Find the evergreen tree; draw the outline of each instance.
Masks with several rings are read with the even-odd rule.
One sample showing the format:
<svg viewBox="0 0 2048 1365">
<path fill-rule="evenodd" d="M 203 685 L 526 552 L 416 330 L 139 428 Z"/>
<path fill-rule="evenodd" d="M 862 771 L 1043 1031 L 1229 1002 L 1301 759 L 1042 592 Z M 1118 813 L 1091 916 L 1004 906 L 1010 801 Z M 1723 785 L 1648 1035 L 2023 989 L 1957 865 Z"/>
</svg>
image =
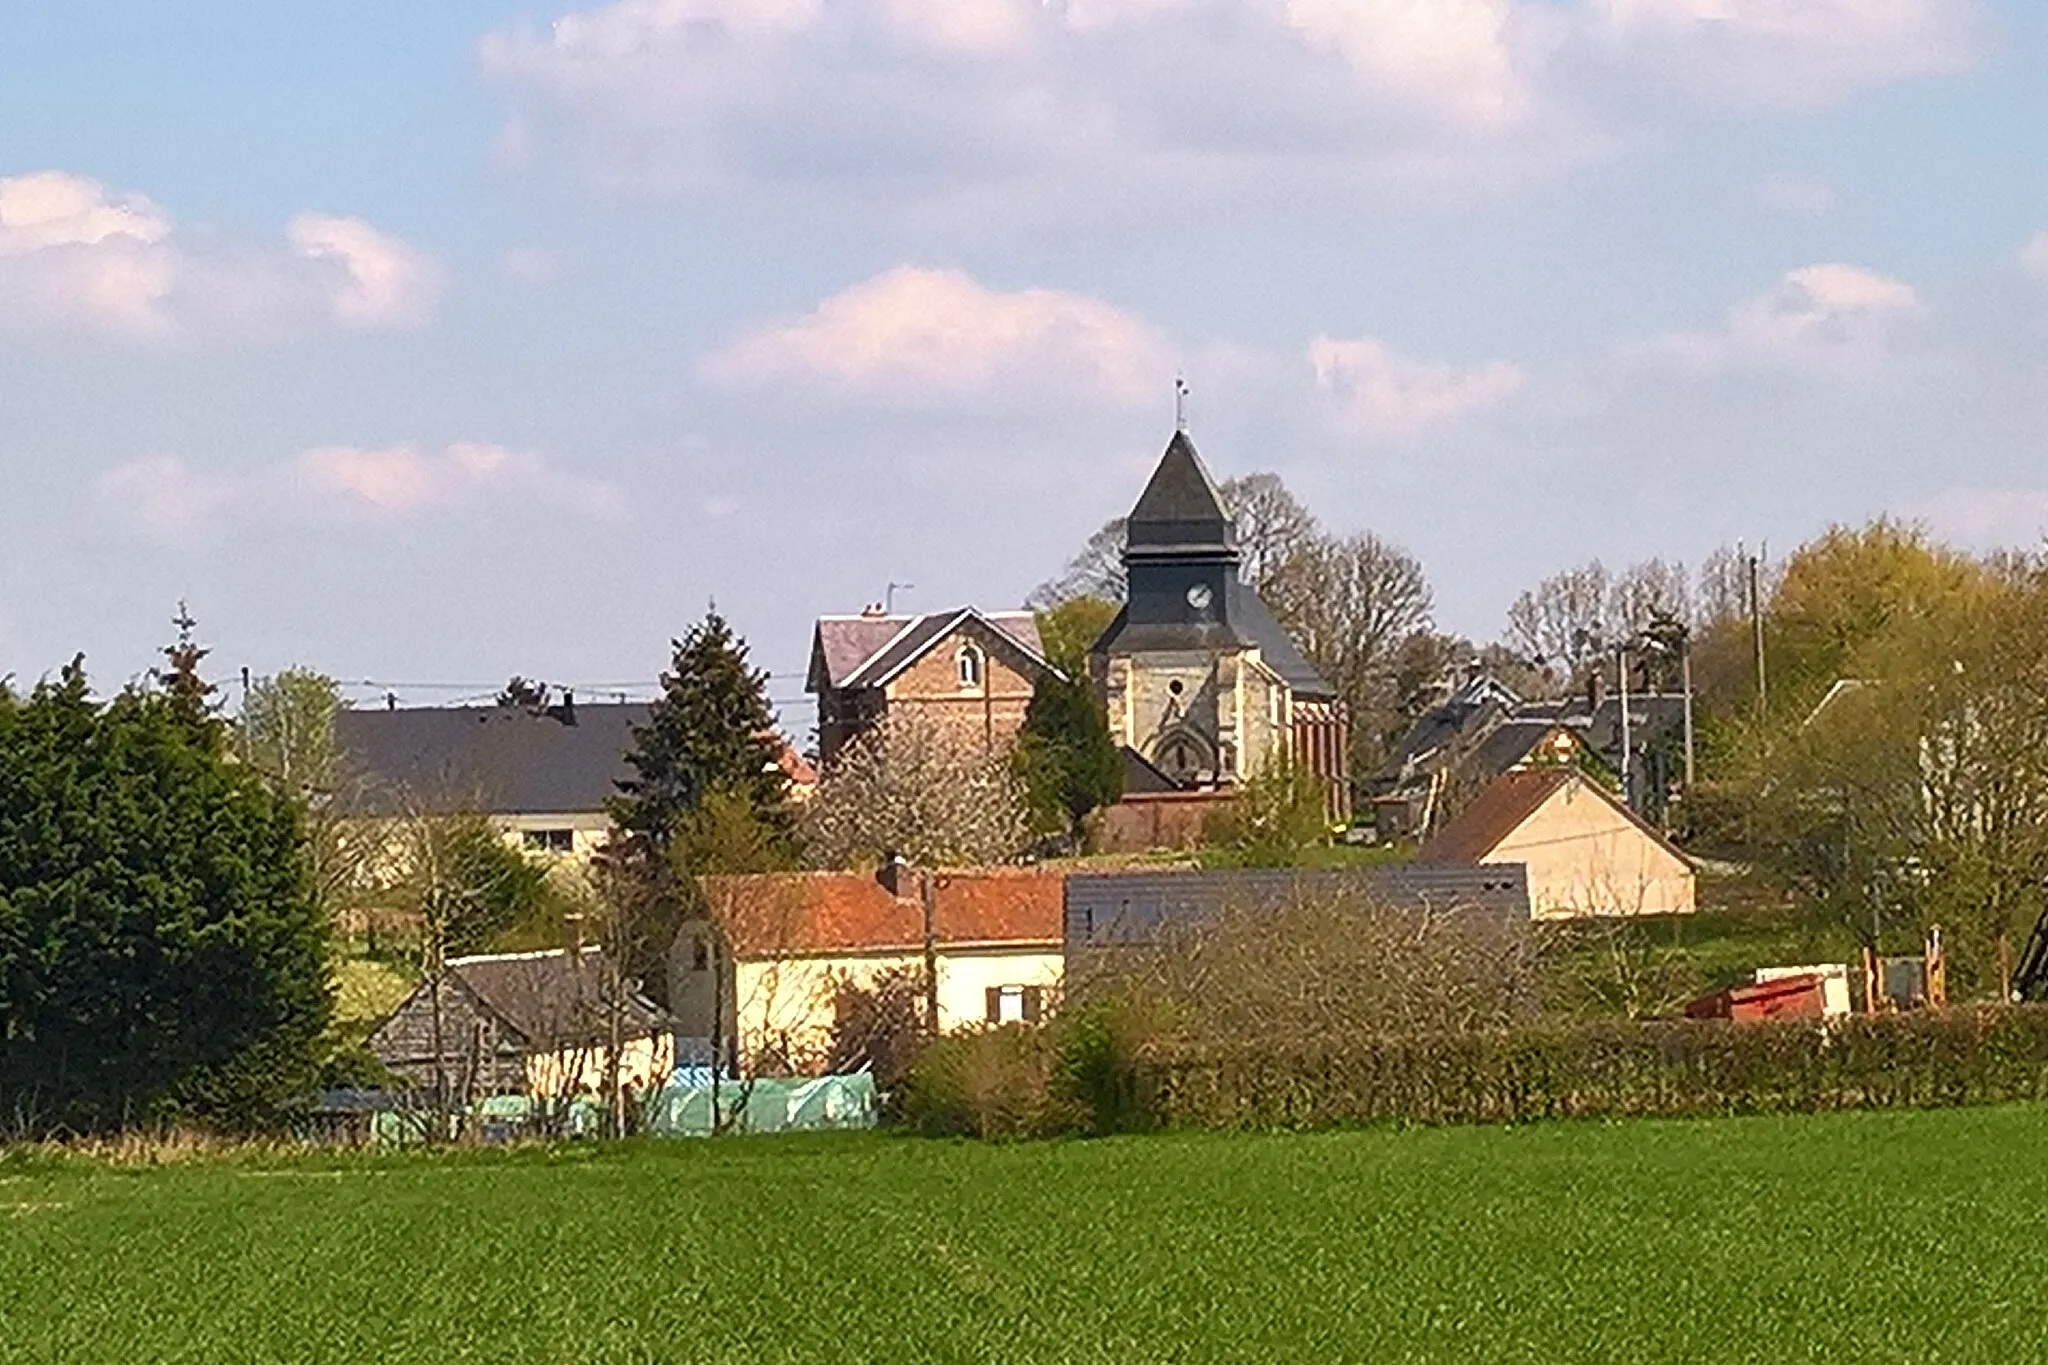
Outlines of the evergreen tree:
<svg viewBox="0 0 2048 1365">
<path fill-rule="evenodd" d="M 326 964 L 327 924 L 318 904 L 296 803 L 226 754 L 218 722 L 193 723 L 192 705 L 203 693 L 130 689 L 103 705 L 91 699 L 82 665 L 77 661 L 24 699 L 0 689 L 0 1132 L 101 1131 L 172 1116 L 237 1126 L 262 1121 L 312 1084 L 330 1004 Z"/>
<path fill-rule="evenodd" d="M 668 850 L 677 833 L 713 793 L 724 793 L 743 803 L 763 828 L 778 840 L 786 839 L 792 822 L 787 804 L 787 779 L 778 762 L 779 745 L 766 692 L 767 675 L 749 666 L 746 646 L 714 608 L 675 645 L 671 669 L 662 676 L 663 695 L 651 705 L 647 726 L 635 728 L 634 746 L 627 758 L 635 776 L 620 783 L 621 794 L 612 801 L 612 816 L 622 830 L 662 851 Z"/>
<path fill-rule="evenodd" d="M 1087 815 L 1096 809 L 1115 802 L 1122 795 L 1122 759 L 1110 733 L 1103 709 L 1085 678 L 1048 674 L 1037 684 L 1017 741 L 1016 766 L 1026 791 L 1034 826 L 1040 833 L 1061 835 L 1078 847 Z"/>
</svg>

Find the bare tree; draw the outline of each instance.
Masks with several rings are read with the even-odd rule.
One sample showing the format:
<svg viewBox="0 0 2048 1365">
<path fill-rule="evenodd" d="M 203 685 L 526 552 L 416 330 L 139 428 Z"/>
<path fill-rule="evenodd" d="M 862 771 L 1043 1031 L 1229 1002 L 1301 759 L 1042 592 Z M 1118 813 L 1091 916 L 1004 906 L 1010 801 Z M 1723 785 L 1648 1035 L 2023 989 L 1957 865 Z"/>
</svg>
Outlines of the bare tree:
<svg viewBox="0 0 2048 1365">
<path fill-rule="evenodd" d="M 1068 964 L 1067 1001 L 1083 1007 L 1105 999 L 1140 1008 L 1152 1018 L 1172 1020 L 1178 1039 L 1199 1045 L 1341 1036 L 1460 1032 L 1504 1026 L 1532 1015 L 1539 1005 L 1538 940 L 1528 921 L 1479 910 L 1391 906 L 1354 893 L 1304 894 L 1282 904 L 1233 905 L 1210 917 L 1170 925 L 1151 943 L 1077 954 Z"/>
<path fill-rule="evenodd" d="M 1119 517 L 1106 523 L 1091 535 L 1081 550 L 1052 578 L 1040 584 L 1027 598 L 1026 606 L 1035 611 L 1047 611 L 1075 598 L 1094 597 L 1121 604 L 1128 596 L 1128 582 L 1123 560 L 1127 539 L 1127 518 Z"/>
<path fill-rule="evenodd" d="M 1557 573 L 1517 597 L 1508 612 L 1508 640 L 1518 653 L 1544 666 L 1555 667 L 1567 679 L 1574 678 L 1585 663 L 1597 654 L 1608 631 L 1613 585 L 1610 574 L 1597 559 L 1584 565 Z"/>
<path fill-rule="evenodd" d="M 1694 620 L 1692 581 L 1683 562 L 1653 558 L 1631 566 L 1616 577 L 1610 591 L 1608 630 L 1616 638 L 1642 634 L 1661 618 L 1689 624 Z"/>
<path fill-rule="evenodd" d="M 1216 489 L 1233 518 L 1241 557 L 1241 575 L 1247 583 L 1258 586 L 1319 533 L 1316 519 L 1275 473 L 1257 472 L 1225 480 Z M 1077 597 L 1090 596 L 1121 603 L 1127 596 L 1128 586 L 1122 558 L 1127 542 L 1127 519 L 1119 516 L 1100 527 L 1056 576 L 1039 585 L 1026 601 L 1032 610 L 1048 610 Z"/>
<path fill-rule="evenodd" d="M 810 860 L 817 866 L 840 867 L 871 863 L 894 851 L 924 867 L 1014 861 L 1028 843 L 1030 826 L 1008 752 L 986 750 L 977 742 L 958 739 L 940 724 L 892 715 L 852 744 L 829 771 L 803 813 L 801 835 Z"/>
<path fill-rule="evenodd" d="M 1298 546 L 1262 587 L 1262 596 L 1308 658 L 1336 690 L 1352 717 L 1353 766 L 1366 767 L 1376 760 L 1384 734 L 1400 717 L 1400 651 L 1404 642 L 1429 626 L 1434 599 L 1420 562 L 1407 551 L 1367 532 L 1340 538 L 1315 536 Z"/>
<path fill-rule="evenodd" d="M 1234 520 L 1241 560 L 1240 573 L 1245 582 L 1257 588 L 1267 584 L 1276 572 L 1321 536 L 1317 520 L 1275 473 L 1256 472 L 1225 481 L 1218 490 Z"/>
</svg>

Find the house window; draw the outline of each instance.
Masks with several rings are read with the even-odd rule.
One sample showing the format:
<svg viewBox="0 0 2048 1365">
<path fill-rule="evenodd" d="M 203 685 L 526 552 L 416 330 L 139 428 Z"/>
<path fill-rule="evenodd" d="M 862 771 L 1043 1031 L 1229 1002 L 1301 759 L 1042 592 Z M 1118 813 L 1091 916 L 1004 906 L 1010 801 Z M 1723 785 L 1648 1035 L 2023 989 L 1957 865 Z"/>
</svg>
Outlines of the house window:
<svg viewBox="0 0 2048 1365">
<path fill-rule="evenodd" d="M 979 689 L 983 682 L 983 659 L 980 651 L 971 645 L 962 647 L 957 657 L 957 663 L 959 683 L 963 689 Z"/>
<path fill-rule="evenodd" d="M 985 1017 L 988 1024 L 1037 1023 L 1041 1018 L 1043 1006 L 1043 987 L 1013 985 L 987 988 L 985 995 Z"/>
<path fill-rule="evenodd" d="M 567 828 L 543 828 L 522 830 L 522 845 L 529 852 L 557 855 L 571 853 L 574 849 L 574 830 Z"/>
</svg>

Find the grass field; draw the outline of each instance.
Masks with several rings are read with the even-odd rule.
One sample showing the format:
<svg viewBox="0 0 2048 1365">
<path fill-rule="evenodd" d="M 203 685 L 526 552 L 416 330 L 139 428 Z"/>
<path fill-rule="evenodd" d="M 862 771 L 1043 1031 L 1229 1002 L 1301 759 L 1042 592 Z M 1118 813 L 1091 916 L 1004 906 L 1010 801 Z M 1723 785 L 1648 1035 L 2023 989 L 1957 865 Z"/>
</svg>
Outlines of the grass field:
<svg viewBox="0 0 2048 1365">
<path fill-rule="evenodd" d="M 2048 1108 L 1366 1133 L 1287 1137 L 1195 1136 L 987 1147 L 863 1136 L 358 1159 L 245 1159 L 135 1170 L 40 1157 L 0 1159 L 0 1360 L 13 1361 L 1626 1361 L 2027 1361 L 2048 1358 Z"/>
</svg>

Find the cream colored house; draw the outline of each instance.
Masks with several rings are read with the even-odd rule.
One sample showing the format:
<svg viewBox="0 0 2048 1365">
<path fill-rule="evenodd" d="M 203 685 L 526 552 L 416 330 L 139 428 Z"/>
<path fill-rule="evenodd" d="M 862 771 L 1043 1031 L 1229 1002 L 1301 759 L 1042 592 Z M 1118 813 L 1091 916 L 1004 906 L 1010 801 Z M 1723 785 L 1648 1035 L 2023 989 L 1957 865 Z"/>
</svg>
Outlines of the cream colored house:
<svg viewBox="0 0 2048 1365">
<path fill-rule="evenodd" d="M 1530 902 L 1535 918 L 1684 914 L 1695 910 L 1695 871 L 1690 859 L 1605 789 L 1573 767 L 1551 766 L 1507 772 L 1494 780 L 1423 848 L 1421 861 L 1438 864 L 1523 864 L 1526 868 Z"/>
<path fill-rule="evenodd" d="M 893 896 L 866 872 L 834 872 L 708 877 L 700 883 L 732 950 L 723 998 L 741 1056 L 748 1064 L 816 1071 L 829 1053 L 840 990 L 849 985 L 866 989 L 891 972 L 914 979 L 923 994 L 927 958 L 934 968 L 928 999 L 934 999 L 942 1032 L 991 1024 L 1036 1022 L 1055 1002 L 1063 974 L 1062 931 L 1064 878 L 1024 868 L 931 872 L 929 907 L 914 874 L 906 897 Z M 715 958 L 700 927 L 688 927 L 678 939 L 670 961 L 671 998 L 685 1034 L 704 1033 Z"/>
</svg>

